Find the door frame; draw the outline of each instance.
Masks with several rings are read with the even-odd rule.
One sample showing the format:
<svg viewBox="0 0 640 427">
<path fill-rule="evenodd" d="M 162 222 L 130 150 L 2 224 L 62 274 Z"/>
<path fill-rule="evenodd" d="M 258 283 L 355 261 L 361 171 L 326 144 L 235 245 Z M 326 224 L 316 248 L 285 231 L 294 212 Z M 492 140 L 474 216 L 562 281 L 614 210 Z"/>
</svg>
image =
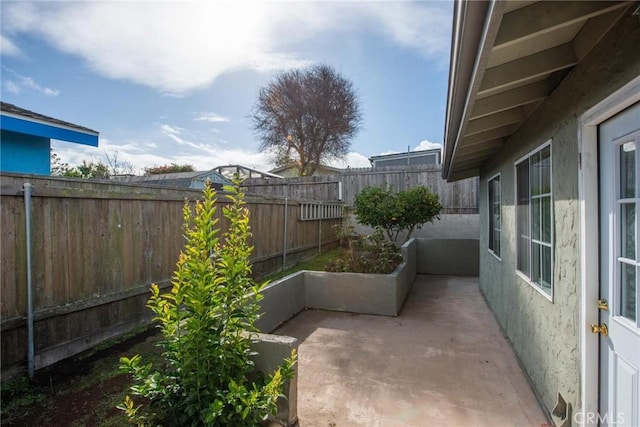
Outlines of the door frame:
<svg viewBox="0 0 640 427">
<path fill-rule="evenodd" d="M 599 323 L 598 312 L 596 304 L 599 296 L 599 262 L 592 261 L 599 259 L 599 222 L 598 157 L 598 125 L 630 106 L 640 101 L 640 75 L 605 98 L 580 116 L 578 125 L 579 175 L 580 249 L 580 340 L 581 407 L 577 410 L 584 416 L 576 417 L 575 421 L 584 426 L 596 426 L 586 414 L 598 413 L 599 377 L 599 335 L 591 333 L 590 325 Z"/>
</svg>

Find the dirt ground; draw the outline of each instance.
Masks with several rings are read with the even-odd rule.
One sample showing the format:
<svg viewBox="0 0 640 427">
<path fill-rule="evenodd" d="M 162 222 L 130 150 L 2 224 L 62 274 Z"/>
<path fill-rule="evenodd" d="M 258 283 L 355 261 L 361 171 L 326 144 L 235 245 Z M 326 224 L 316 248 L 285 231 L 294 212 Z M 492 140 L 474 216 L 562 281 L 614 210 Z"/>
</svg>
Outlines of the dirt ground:
<svg viewBox="0 0 640 427">
<path fill-rule="evenodd" d="M 127 425 L 127 418 L 116 407 L 123 399 L 131 383 L 129 376 L 118 371 L 120 357 L 140 354 L 145 358 L 159 356 L 160 350 L 156 345 L 158 337 L 155 329 L 151 328 L 145 331 L 109 347 L 89 353 L 82 354 L 68 361 L 64 361 L 37 373 L 30 384 L 25 376 L 2 385 L 1 426 L 34 426 L 62 427 L 99 426 L 103 427 Z"/>
</svg>

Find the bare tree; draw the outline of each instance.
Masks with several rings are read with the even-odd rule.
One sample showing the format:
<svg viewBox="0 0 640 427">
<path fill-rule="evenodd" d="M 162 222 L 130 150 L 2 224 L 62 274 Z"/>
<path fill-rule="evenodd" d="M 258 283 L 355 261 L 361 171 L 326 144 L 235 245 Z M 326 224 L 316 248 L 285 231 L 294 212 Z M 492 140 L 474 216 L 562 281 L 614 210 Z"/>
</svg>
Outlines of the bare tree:
<svg viewBox="0 0 640 427">
<path fill-rule="evenodd" d="M 108 169 L 109 176 L 126 175 L 132 175 L 134 167 L 132 163 L 128 161 L 119 159 L 119 150 L 116 148 L 114 152 L 110 155 L 105 150 L 104 154 Z"/>
<path fill-rule="evenodd" d="M 260 91 L 259 98 L 254 108 L 253 119 L 254 129 L 261 139 L 260 149 L 274 152 L 278 166 L 293 164 L 297 167 L 300 176 L 312 175 L 322 160 L 346 155 L 351 145 L 351 140 L 358 132 L 361 120 L 358 98 L 351 82 L 343 77 L 332 68 L 326 65 L 317 65 L 308 69 L 288 71 L 279 75 L 267 86 Z"/>
</svg>

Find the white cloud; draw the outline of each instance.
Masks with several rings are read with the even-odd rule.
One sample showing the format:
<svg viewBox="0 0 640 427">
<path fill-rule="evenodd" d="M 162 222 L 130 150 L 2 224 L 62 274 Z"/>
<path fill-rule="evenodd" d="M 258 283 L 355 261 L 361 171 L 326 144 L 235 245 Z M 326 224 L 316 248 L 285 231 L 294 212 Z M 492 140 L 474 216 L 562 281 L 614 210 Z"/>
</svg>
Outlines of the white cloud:
<svg viewBox="0 0 640 427">
<path fill-rule="evenodd" d="M 162 124 L 160 127 L 162 132 L 168 135 L 178 135 L 185 129 L 176 126 L 172 126 L 167 124 Z"/>
<path fill-rule="evenodd" d="M 18 84 L 11 80 L 6 80 L 2 82 L 4 86 L 7 91 L 12 93 L 17 94 L 20 92 L 20 88 Z"/>
<path fill-rule="evenodd" d="M 349 167 L 354 168 L 366 168 L 371 167 L 368 157 L 356 152 L 350 152 L 343 158 L 335 159 L 327 163 L 329 164 L 327 165 L 339 168 L 345 168 Z"/>
<path fill-rule="evenodd" d="M 416 7 L 415 2 L 368 2 L 365 10 L 376 20 L 381 24 L 381 30 L 391 37 L 399 45 L 416 49 L 426 57 L 438 57 L 446 62 L 449 54 L 449 49 L 451 14 L 451 4 L 444 2 L 433 2 Z"/>
<path fill-rule="evenodd" d="M 26 87 L 42 93 L 48 96 L 56 96 L 60 94 L 60 90 L 52 89 L 46 87 L 42 87 L 31 78 L 29 77 L 21 77 L 21 84 Z"/>
<path fill-rule="evenodd" d="M 22 54 L 19 48 L 14 44 L 12 40 L 0 34 L 0 54 L 3 56 L 18 56 Z"/>
<path fill-rule="evenodd" d="M 419 144 L 419 145 L 415 147 L 413 151 L 425 150 L 436 149 L 442 149 L 442 145 L 441 143 L 437 143 L 426 140 L 422 140 Z"/>
<path fill-rule="evenodd" d="M 179 149 L 167 144 L 145 141 L 128 141 L 120 143 L 116 143 L 109 139 L 101 136 L 98 148 L 60 141 L 52 140 L 52 148 L 60 157 L 62 161 L 74 166 L 81 164 L 83 160 L 88 161 L 100 161 L 105 162 L 105 153 L 111 157 L 117 152 L 119 162 L 129 162 L 133 167 L 133 173 L 142 174 L 145 167 L 164 165 L 173 163 L 194 165 L 197 170 L 208 170 L 218 166 L 233 164 L 239 164 L 267 172 L 275 166 L 269 153 L 253 152 L 241 149 L 229 149 L 211 145 L 191 143 Z M 329 165 L 340 168 L 350 167 L 354 168 L 371 167 L 367 157 L 357 152 L 351 152 L 343 159 L 334 159 Z M 165 130 L 171 129 L 175 131 L 174 127 L 166 125 Z"/>
<path fill-rule="evenodd" d="M 62 161 L 74 166 L 81 164 L 83 160 L 89 161 L 98 160 L 105 162 L 105 153 L 112 157 L 117 152 L 119 161 L 128 162 L 133 165 L 134 173 L 141 174 L 145 167 L 164 165 L 172 163 L 193 165 L 198 170 L 208 170 L 218 166 L 233 164 L 239 164 L 265 171 L 273 168 L 273 163 L 267 154 L 251 152 L 240 149 L 221 149 L 217 147 L 193 144 L 197 149 L 182 151 L 168 148 L 152 150 L 141 150 L 139 146 L 148 146 L 149 142 L 139 141 L 132 141 L 121 144 L 115 143 L 101 136 L 99 147 L 93 147 L 53 140 L 52 145 L 54 151 L 59 154 Z"/>
<path fill-rule="evenodd" d="M 228 117 L 215 113 L 196 113 L 195 116 L 194 120 L 197 121 L 205 121 L 215 123 L 226 122 L 230 122 L 230 119 Z"/>
<path fill-rule="evenodd" d="M 387 155 L 400 153 L 398 151 L 394 150 L 386 150 L 381 153 L 377 155 Z"/>
<path fill-rule="evenodd" d="M 11 79 L 7 79 L 3 81 L 6 89 L 13 93 L 20 93 L 23 88 L 30 89 L 41 93 L 47 96 L 57 96 L 61 93 L 59 90 L 41 86 L 33 78 L 22 75 L 7 67 L 2 66 L 3 70 L 11 74 L 15 77 L 15 80 Z"/>
<path fill-rule="evenodd" d="M 181 137 L 180 136 L 184 130 L 184 129 L 176 126 L 172 126 L 167 124 L 161 124 L 160 129 L 161 133 L 168 137 L 175 142 L 181 145 L 196 146 L 198 145 Z"/>
<path fill-rule="evenodd" d="M 382 31 L 394 44 L 419 51 L 427 57 L 442 61 L 448 57 L 450 17 L 450 4 L 441 2 L 318 2 L 314 3 L 298 2 L 217 1 L 213 2 L 40 2 L 34 3 L 12 2 L 3 5 L 3 33 L 14 35 L 26 33 L 40 37 L 64 52 L 79 56 L 96 72 L 109 78 L 124 79 L 155 88 L 168 94 L 181 95 L 210 84 L 222 74 L 242 69 L 263 71 L 280 70 L 310 64 L 309 58 L 300 57 L 298 44 L 328 32 Z"/>
</svg>

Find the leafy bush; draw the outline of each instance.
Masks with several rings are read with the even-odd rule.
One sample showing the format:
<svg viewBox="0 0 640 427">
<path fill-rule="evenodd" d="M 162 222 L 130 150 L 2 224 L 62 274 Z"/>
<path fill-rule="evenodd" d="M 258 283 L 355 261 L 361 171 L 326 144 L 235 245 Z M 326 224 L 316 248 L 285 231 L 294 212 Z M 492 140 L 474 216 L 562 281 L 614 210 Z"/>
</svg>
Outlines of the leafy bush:
<svg viewBox="0 0 640 427">
<path fill-rule="evenodd" d="M 244 205 L 244 197 L 236 180 L 234 187 L 225 187 L 232 203 L 222 208 L 223 214 L 230 222 L 228 230 L 219 238 L 216 217 L 216 191 L 209 186 L 205 187 L 203 200 L 195 204 L 195 214 L 186 202 L 183 210 L 186 245 L 179 257 L 170 292 L 162 295 L 154 284 L 148 306 L 155 314 L 155 319 L 162 334 L 163 362 L 161 366 L 143 363 L 139 355 L 121 359 L 121 370 L 132 374 L 134 383 L 130 390 L 136 401 L 128 395 L 119 408 L 125 411 L 131 421 L 140 425 L 205 426 L 255 426 L 277 409 L 276 400 L 281 395 L 285 382 L 292 377 L 295 353 L 277 370 L 267 378 L 250 380 L 254 370 L 250 356 L 251 332 L 258 330 L 253 326 L 259 315 L 260 291 L 264 285 L 257 285 L 250 277 L 251 269 L 248 258 L 253 248 L 246 243 L 250 235 L 248 211 Z"/>
<path fill-rule="evenodd" d="M 333 225 L 332 228 L 334 232 L 336 237 L 339 241 L 340 247 L 348 248 L 351 241 L 359 237 L 352 222 L 350 213 L 347 207 L 343 207 L 342 221 L 338 224 Z"/>
<path fill-rule="evenodd" d="M 170 163 L 172 164 L 158 166 L 148 167 L 144 167 L 144 175 L 148 176 L 153 175 L 173 173 L 186 172 L 195 172 L 195 167 L 190 164 L 182 164 Z"/>
<path fill-rule="evenodd" d="M 344 256 L 327 264 L 324 270 L 332 272 L 348 272 L 363 273 L 386 274 L 393 272 L 402 261 L 398 246 L 393 242 L 385 239 L 381 229 L 377 229 L 372 236 L 364 237 L 360 237 L 349 241 L 349 248 Z"/>
<path fill-rule="evenodd" d="M 442 207 L 437 194 L 433 194 L 425 186 L 420 186 L 395 193 L 378 187 L 367 187 L 355 196 L 354 203 L 356 216 L 359 223 L 384 230 L 389 240 L 396 241 L 400 232 L 407 231 L 405 242 L 409 239 L 415 229 L 419 229 L 425 222 L 432 222 L 439 217 Z"/>
</svg>

